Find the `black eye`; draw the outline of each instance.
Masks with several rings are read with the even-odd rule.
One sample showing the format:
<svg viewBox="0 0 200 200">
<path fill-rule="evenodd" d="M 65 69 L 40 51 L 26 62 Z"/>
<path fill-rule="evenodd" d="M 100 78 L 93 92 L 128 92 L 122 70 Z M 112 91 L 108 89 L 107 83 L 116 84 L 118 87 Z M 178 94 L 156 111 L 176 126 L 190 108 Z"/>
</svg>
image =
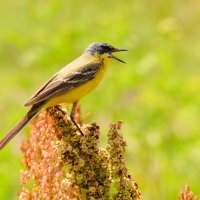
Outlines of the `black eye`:
<svg viewBox="0 0 200 200">
<path fill-rule="evenodd" d="M 106 51 L 107 52 L 111 50 L 111 47 L 106 45 L 107 46 L 102 46 L 105 52 Z"/>
<path fill-rule="evenodd" d="M 110 50 L 110 46 L 104 46 L 105 49 Z"/>
</svg>

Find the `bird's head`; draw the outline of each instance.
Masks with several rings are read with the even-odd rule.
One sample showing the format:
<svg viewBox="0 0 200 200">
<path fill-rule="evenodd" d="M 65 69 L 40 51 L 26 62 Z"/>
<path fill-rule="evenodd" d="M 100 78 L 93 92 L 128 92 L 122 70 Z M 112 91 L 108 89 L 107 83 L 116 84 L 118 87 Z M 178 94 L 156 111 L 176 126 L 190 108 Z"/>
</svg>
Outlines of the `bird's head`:
<svg viewBox="0 0 200 200">
<path fill-rule="evenodd" d="M 93 43 L 86 48 L 85 53 L 92 55 L 97 56 L 100 58 L 104 59 L 108 59 L 112 58 L 117 60 L 123 63 L 126 63 L 112 54 L 112 53 L 122 51 L 126 51 L 128 50 L 117 48 L 116 48 L 112 46 L 111 45 L 104 42 L 95 42 Z"/>
</svg>

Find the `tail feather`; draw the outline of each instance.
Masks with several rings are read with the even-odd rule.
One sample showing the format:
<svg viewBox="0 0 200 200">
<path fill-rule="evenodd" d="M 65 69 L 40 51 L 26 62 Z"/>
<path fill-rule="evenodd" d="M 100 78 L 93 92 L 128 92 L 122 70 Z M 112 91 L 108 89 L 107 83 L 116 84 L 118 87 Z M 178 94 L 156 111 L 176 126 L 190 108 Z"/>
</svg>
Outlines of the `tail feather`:
<svg viewBox="0 0 200 200">
<path fill-rule="evenodd" d="M 32 119 L 27 117 L 29 116 L 25 116 L 21 121 L 17 123 L 15 127 L 9 131 L 9 132 L 0 142 L 0 150 L 2 150 L 7 143 L 23 128 L 23 127 Z"/>
<path fill-rule="evenodd" d="M 21 129 L 36 115 L 40 109 L 42 105 L 41 103 L 37 104 L 36 104 L 32 106 L 32 107 L 23 119 L 22 119 L 16 124 L 14 128 L 10 130 L 7 134 L 0 142 L 0 150 L 2 150 L 7 144 Z"/>
</svg>

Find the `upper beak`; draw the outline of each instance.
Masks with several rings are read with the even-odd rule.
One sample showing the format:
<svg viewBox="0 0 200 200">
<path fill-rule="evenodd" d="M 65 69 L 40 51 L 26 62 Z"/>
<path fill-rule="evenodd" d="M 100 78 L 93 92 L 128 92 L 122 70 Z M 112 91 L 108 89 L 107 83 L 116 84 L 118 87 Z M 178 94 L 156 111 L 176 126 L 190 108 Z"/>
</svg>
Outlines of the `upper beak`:
<svg viewBox="0 0 200 200">
<path fill-rule="evenodd" d="M 112 58 L 113 58 L 123 63 L 126 63 L 112 54 L 114 52 L 127 51 L 129 50 L 117 48 L 114 48 L 110 54 L 109 52 L 109 57 Z"/>
</svg>

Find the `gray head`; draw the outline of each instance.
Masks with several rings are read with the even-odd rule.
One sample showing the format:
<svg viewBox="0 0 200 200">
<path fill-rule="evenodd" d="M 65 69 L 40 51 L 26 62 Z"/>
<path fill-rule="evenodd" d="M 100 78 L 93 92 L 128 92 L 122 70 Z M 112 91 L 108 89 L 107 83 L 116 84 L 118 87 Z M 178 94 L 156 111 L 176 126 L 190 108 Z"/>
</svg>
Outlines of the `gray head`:
<svg viewBox="0 0 200 200">
<path fill-rule="evenodd" d="M 113 58 L 121 62 L 126 63 L 115 56 L 111 54 L 114 52 L 125 51 L 126 51 L 128 50 L 116 48 L 109 44 L 104 42 L 95 42 L 91 44 L 86 48 L 86 49 L 84 53 L 90 54 L 93 55 L 99 55 L 99 56 L 103 55 L 107 55 L 108 58 Z"/>
</svg>

